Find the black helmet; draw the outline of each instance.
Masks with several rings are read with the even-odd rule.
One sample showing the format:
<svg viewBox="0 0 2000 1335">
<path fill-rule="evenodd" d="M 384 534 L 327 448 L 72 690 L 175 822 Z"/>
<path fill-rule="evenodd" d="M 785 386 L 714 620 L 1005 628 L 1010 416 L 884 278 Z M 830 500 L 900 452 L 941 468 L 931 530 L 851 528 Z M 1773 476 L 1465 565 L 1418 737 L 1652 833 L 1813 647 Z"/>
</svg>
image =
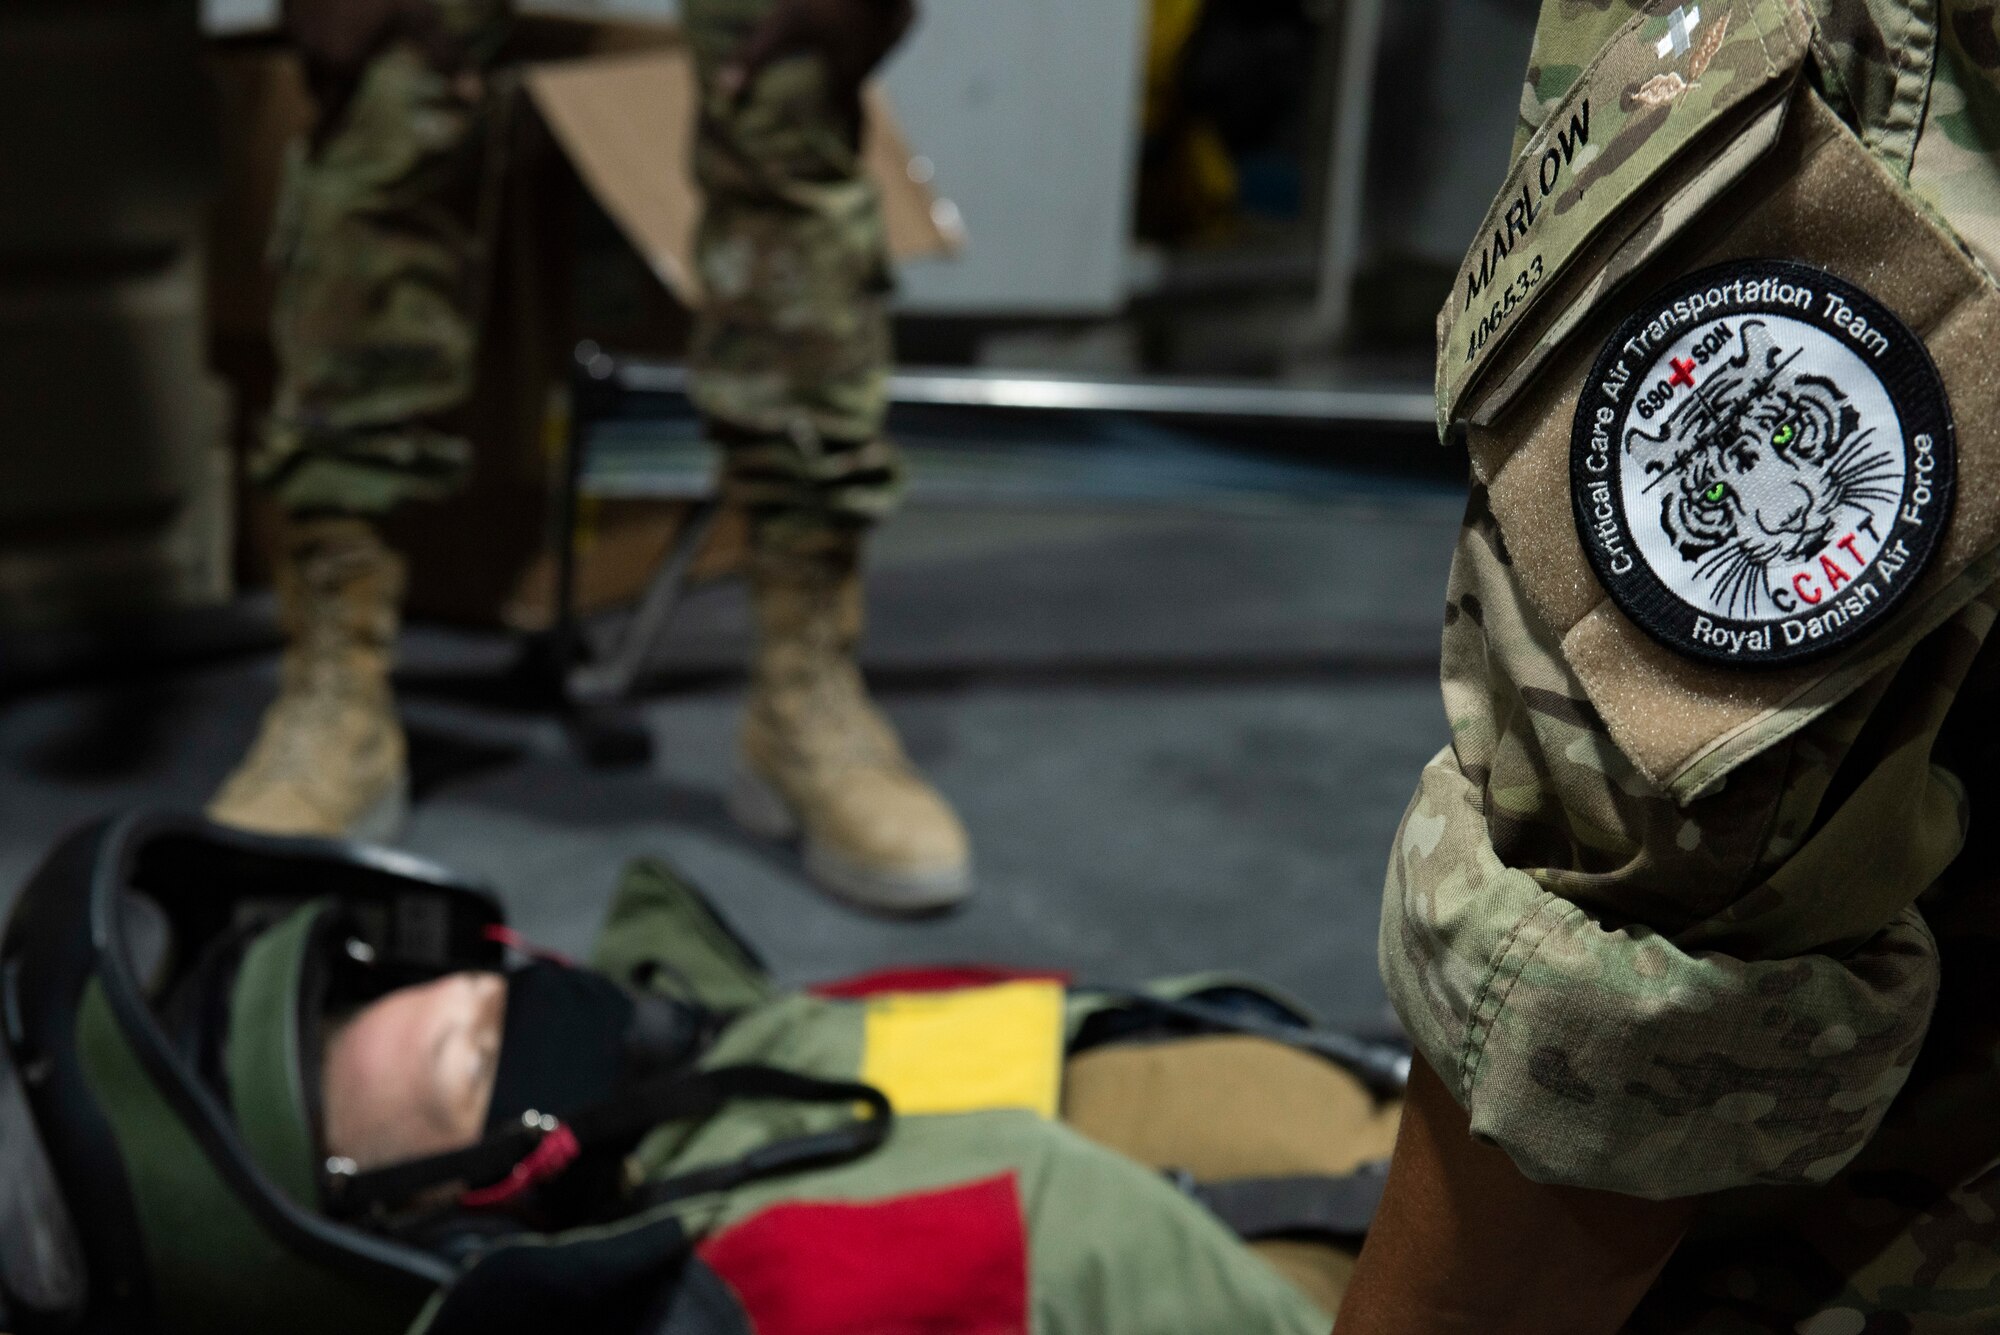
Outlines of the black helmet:
<svg viewBox="0 0 2000 1335">
<path fill-rule="evenodd" d="M 741 1335 L 740 1312 L 688 1253 L 675 1202 L 807 1166 L 859 1157 L 883 1143 L 892 1109 L 877 1089 L 756 1066 L 698 1067 L 681 1025 L 635 1024 L 633 1035 L 664 1062 L 615 1097 L 557 1123 L 540 1115 L 460 1151 L 367 1172 L 322 1156 L 316 1093 L 321 1021 L 338 973 L 340 1004 L 459 971 L 503 969 L 505 928 L 493 897 L 427 863 L 386 849 L 243 834 L 187 816 L 142 813 L 92 825 L 61 843 L 20 892 L 0 946 L 0 1326 L 22 1335 L 51 1331 L 381 1335 L 644 1330 L 662 1335 Z M 867 1117 L 652 1183 L 633 1195 L 630 1212 L 569 1233 L 537 1234 L 506 1217 L 484 1216 L 416 1244 L 342 1221 L 450 1183 L 466 1204 L 514 1183 L 553 1146 L 617 1145 L 664 1122 L 706 1117 L 738 1098 L 867 1108 Z"/>
<path fill-rule="evenodd" d="M 93 825 L 65 840 L 32 877 L 15 903 L 0 952 L 0 1300 L 18 1329 L 402 1332 L 459 1269 L 437 1256 L 334 1221 L 318 1209 L 319 1175 L 299 1047 L 313 1043 L 309 939 L 333 922 L 380 960 L 419 976 L 500 967 L 502 951 L 490 938 L 502 915 L 492 896 L 429 864 L 385 849 L 239 834 L 186 816 L 138 814 Z"/>
</svg>

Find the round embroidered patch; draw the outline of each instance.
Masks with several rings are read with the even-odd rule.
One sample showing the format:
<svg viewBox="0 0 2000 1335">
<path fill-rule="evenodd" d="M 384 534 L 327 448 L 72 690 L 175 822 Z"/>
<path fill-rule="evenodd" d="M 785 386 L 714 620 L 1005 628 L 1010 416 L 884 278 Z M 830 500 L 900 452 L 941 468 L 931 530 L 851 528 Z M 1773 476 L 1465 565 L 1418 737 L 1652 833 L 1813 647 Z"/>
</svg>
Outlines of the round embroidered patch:
<svg viewBox="0 0 2000 1335">
<path fill-rule="evenodd" d="M 1831 652 L 1864 634 L 1906 596 L 1933 555 L 1951 511 L 1955 466 L 1953 427 L 1943 384 L 1921 341 L 1877 300 L 1822 270 L 1784 261 L 1747 261 L 1698 272 L 1646 300 L 1609 340 L 1583 387 L 1572 434 L 1572 496 L 1579 533 L 1597 576 L 1621 610 L 1655 639 L 1684 655 L 1730 665 L 1787 665 Z"/>
</svg>

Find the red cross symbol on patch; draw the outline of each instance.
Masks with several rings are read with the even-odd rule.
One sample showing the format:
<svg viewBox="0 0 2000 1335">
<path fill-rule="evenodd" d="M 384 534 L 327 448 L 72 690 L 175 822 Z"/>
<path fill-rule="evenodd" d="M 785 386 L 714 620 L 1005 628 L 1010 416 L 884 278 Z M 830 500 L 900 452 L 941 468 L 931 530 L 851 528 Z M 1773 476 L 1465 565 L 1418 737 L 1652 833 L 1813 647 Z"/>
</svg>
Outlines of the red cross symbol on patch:
<svg viewBox="0 0 2000 1335">
<path fill-rule="evenodd" d="M 1692 359 L 1674 358 L 1671 363 L 1673 367 L 1673 373 L 1668 382 L 1671 386 L 1684 385 L 1692 388 L 1696 384 L 1693 372 L 1697 363 Z"/>
</svg>

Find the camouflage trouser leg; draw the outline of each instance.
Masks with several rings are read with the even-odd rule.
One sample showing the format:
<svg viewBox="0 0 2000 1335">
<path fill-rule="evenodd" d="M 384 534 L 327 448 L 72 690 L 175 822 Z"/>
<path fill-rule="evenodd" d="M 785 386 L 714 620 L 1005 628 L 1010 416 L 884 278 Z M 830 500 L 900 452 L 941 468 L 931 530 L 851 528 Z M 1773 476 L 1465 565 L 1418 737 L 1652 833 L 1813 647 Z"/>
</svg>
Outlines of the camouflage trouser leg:
<svg viewBox="0 0 2000 1335">
<path fill-rule="evenodd" d="M 445 495 L 458 486 L 468 465 L 469 445 L 438 424 L 471 392 L 476 344 L 477 225 L 487 160 L 484 71 L 505 32 L 511 0 L 434 0 L 441 37 L 393 41 L 371 60 L 344 109 L 313 146 L 297 145 L 289 162 L 272 250 L 280 274 L 272 330 L 279 371 L 274 410 L 252 473 L 290 511 L 382 513 L 409 499 Z"/>
<path fill-rule="evenodd" d="M 826 97 L 820 69 L 811 59 L 786 60 L 769 68 L 739 104 L 716 92 L 716 72 L 771 7 L 771 0 L 684 0 L 684 19 L 699 67 L 704 98 L 695 167 L 708 201 L 698 238 L 698 266 L 707 297 L 694 335 L 692 395 L 725 455 L 724 492 L 772 527 L 858 526 L 880 518 L 895 506 L 901 479 L 900 458 L 882 434 L 891 348 L 886 298 L 892 284 L 879 197 L 861 171 L 855 126 Z"/>
</svg>

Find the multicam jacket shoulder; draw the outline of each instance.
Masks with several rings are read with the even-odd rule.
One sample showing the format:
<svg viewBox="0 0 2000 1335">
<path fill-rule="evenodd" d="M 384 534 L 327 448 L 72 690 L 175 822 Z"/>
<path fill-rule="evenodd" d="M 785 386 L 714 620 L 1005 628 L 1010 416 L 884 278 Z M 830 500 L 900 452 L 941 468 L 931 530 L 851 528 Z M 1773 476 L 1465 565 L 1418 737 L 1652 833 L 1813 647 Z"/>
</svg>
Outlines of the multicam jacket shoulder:
<svg viewBox="0 0 2000 1335">
<path fill-rule="evenodd" d="M 1380 947 L 1388 990 L 1418 1047 L 1468 1110 L 1474 1134 L 1504 1148 L 1531 1178 L 1659 1198 L 1722 1193 L 1634 1329 L 1838 1333 L 2000 1329 L 2000 1220 L 1983 1174 L 2000 1159 L 2000 984 L 1985 984 L 2000 953 L 2000 870 L 1982 853 L 2000 676 L 1985 646 L 2000 605 L 1991 552 L 1966 565 L 1952 609 L 1824 699 L 1762 709 L 1734 740 L 1731 762 L 1697 788 L 1666 783 L 1606 720 L 1631 718 L 1614 676 L 1584 676 L 1517 567 L 1517 556 L 1547 562 L 1548 529 L 1511 521 L 1486 485 L 1475 485 L 1448 589 L 1441 672 L 1452 743 L 1426 767 L 1390 855 Z M 2000 257 L 2000 20 L 1993 5 L 1962 0 L 1785 0 L 1811 31 L 1805 83 L 1989 282 Z M 1515 146 L 1524 148 L 1616 37 L 1637 22 L 1700 34 L 1698 5 L 1667 0 L 1544 0 Z M 1657 91 L 1636 84 L 1597 106 L 1592 141 L 1612 144 Z M 1960 505 L 1991 509 L 2000 498 L 1974 490 Z M 1960 414 L 1960 432 L 2000 430 Z M 1862 905 L 1904 905 L 1871 920 Z M 1580 562 L 1572 583 L 1597 587 Z"/>
</svg>

